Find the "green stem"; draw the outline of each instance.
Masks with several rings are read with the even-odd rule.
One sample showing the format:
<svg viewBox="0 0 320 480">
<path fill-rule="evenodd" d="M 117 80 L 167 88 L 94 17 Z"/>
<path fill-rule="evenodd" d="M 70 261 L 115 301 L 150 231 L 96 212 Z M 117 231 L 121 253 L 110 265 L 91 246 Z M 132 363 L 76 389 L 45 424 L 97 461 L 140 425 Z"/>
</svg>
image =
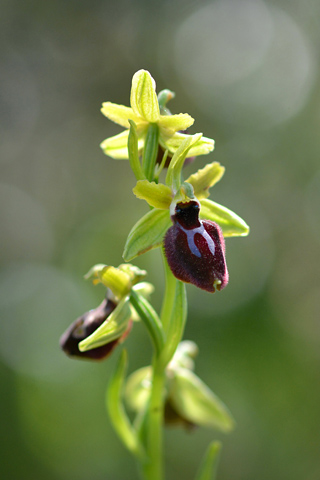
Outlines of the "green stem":
<svg viewBox="0 0 320 480">
<path fill-rule="evenodd" d="M 174 304 L 176 285 L 176 280 L 171 271 L 168 265 L 164 252 L 162 252 L 164 268 L 165 272 L 165 291 L 164 298 L 161 311 L 161 317 L 160 315 L 162 325 L 165 332 L 167 332 L 169 325 Z"/>
<path fill-rule="evenodd" d="M 148 457 L 147 461 L 143 463 L 143 472 L 145 480 L 163 480 L 163 422 L 164 400 L 164 391 L 165 373 L 164 369 L 155 356 L 154 358 L 153 367 L 152 390 L 146 420 L 146 448 Z"/>
</svg>

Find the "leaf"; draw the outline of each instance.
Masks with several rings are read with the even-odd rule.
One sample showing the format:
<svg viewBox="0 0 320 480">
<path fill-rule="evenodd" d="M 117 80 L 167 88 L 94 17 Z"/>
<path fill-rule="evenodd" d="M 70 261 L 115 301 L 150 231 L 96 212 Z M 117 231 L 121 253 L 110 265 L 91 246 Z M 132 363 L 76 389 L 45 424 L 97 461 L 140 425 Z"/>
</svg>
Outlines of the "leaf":
<svg viewBox="0 0 320 480">
<path fill-rule="evenodd" d="M 133 227 L 128 236 L 123 253 L 123 257 L 125 261 L 131 261 L 133 258 L 161 245 L 165 234 L 171 225 L 170 215 L 168 210 L 162 210 L 154 209 L 143 216 Z"/>
<path fill-rule="evenodd" d="M 196 425 L 215 428 L 221 431 L 228 432 L 233 428 L 234 422 L 228 409 L 218 397 L 206 386 L 202 380 L 190 370 L 183 368 L 177 368 L 171 383 L 170 396 L 172 402 L 179 415 Z"/>
<path fill-rule="evenodd" d="M 202 199 L 201 202 L 200 218 L 212 221 L 216 223 L 220 226 L 225 237 L 238 236 L 247 236 L 249 233 L 249 227 L 244 220 L 235 213 L 227 208 L 211 200 L 207 199 Z"/>
<path fill-rule="evenodd" d="M 212 162 L 214 163 L 207 164 L 204 168 L 200 169 L 195 173 L 190 176 L 186 181 L 192 185 L 194 189 L 194 193 L 198 200 L 209 197 L 209 188 L 218 182 L 222 177 L 226 169 L 217 162 Z"/>
<path fill-rule="evenodd" d="M 145 455 L 143 448 L 139 441 L 136 431 L 132 426 L 124 408 L 122 400 L 122 395 L 123 385 L 127 367 L 127 354 L 125 350 L 123 350 L 113 375 L 110 380 L 107 392 L 106 403 L 110 418 L 112 424 L 124 444 L 130 452 L 141 459 L 143 459 Z"/>
<path fill-rule="evenodd" d="M 221 442 L 215 441 L 210 444 L 204 456 L 197 474 L 194 480 L 215 480 L 216 474 L 217 465 L 221 448 Z"/>
<path fill-rule="evenodd" d="M 172 199 L 171 189 L 167 186 L 163 184 L 157 184 L 154 182 L 150 182 L 147 180 L 139 180 L 136 185 L 133 189 L 133 193 L 135 194 L 137 198 L 145 200 L 149 205 L 155 208 L 160 209 L 169 209 Z"/>
</svg>

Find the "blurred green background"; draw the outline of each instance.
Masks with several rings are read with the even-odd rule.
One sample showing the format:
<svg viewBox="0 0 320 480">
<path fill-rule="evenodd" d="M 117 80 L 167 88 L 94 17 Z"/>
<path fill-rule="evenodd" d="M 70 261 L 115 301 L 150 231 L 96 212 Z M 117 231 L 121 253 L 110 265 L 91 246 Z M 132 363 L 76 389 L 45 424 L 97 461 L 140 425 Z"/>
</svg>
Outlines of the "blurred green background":
<svg viewBox="0 0 320 480">
<path fill-rule="evenodd" d="M 223 445 L 218 480 L 320 480 L 320 283 L 319 266 L 320 210 L 320 90 L 319 67 L 320 35 L 320 0 L 219 0 L 213 1 L 169 0 L 161 1 L 135 0 L 31 1 L 1 0 L 1 140 L 0 144 L 1 254 L 0 299 L 1 479 L 43 480 L 137 480 L 135 464 L 115 436 L 104 409 L 105 387 L 120 350 L 104 363 L 94 364 L 67 359 L 58 349 L 59 336 L 75 318 L 101 301 L 102 290 L 83 280 L 83 274 L 95 263 L 119 264 L 127 231 L 147 209 L 147 205 L 133 197 L 134 178 L 125 161 L 115 161 L 103 155 L 98 143 L 122 130 L 99 114 L 100 104 L 107 100 L 128 105 L 132 74 L 140 68 L 148 69 L 157 81 L 157 91 L 168 87 L 178 95 L 169 105 L 173 113 L 187 112 L 197 119 L 190 133 L 202 132 L 216 140 L 216 151 L 188 167 L 188 173 L 214 159 L 227 167 L 223 180 L 214 188 L 210 197 L 234 210 L 251 225 L 250 237 L 226 240 L 230 285 L 223 292 L 212 295 L 188 286 L 189 312 L 185 338 L 194 340 L 201 348 L 195 370 L 228 405 L 237 421 L 236 430 L 227 436 L 201 429 L 191 432 L 171 429 L 166 432 L 167 480 L 192 479 L 204 450 L 212 439 L 222 439 Z M 143 326 L 137 325 L 126 343 L 130 358 L 130 371 L 148 363 L 152 352 Z M 135 262 L 149 271 L 148 279 L 156 285 L 155 303 L 159 308 L 163 287 L 160 252 L 154 250 Z"/>
</svg>

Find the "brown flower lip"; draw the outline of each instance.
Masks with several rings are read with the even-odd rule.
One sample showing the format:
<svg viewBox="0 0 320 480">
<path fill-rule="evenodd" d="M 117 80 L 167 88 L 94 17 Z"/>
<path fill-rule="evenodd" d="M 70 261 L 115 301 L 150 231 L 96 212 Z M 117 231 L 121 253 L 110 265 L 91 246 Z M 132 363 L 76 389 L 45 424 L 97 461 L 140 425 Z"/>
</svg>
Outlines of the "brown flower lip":
<svg viewBox="0 0 320 480">
<path fill-rule="evenodd" d="M 175 213 L 172 217 L 174 224 L 170 227 L 165 236 L 164 243 L 164 247 L 165 253 L 169 266 L 176 278 L 186 283 L 191 283 L 198 287 L 211 293 L 215 292 L 215 289 L 221 290 L 228 284 L 228 272 L 225 257 L 225 247 L 223 234 L 219 226 L 214 222 L 207 220 L 199 220 L 199 204 L 196 200 L 185 203 L 180 202 L 176 206 Z"/>
<path fill-rule="evenodd" d="M 124 339 L 131 327 L 131 321 L 129 324 L 127 331 L 121 336 L 105 345 L 83 352 L 80 351 L 78 345 L 83 340 L 93 333 L 109 316 L 116 307 L 117 306 L 112 300 L 105 298 L 98 307 L 87 312 L 73 322 L 60 338 L 60 346 L 65 353 L 69 356 L 92 360 L 101 360 L 109 356 L 118 343 Z"/>
</svg>

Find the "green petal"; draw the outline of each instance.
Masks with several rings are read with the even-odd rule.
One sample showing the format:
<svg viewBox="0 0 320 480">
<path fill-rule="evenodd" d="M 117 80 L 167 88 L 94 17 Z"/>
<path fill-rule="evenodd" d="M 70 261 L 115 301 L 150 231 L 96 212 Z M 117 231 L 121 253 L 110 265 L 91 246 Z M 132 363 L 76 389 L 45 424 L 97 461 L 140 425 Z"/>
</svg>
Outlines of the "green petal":
<svg viewBox="0 0 320 480">
<path fill-rule="evenodd" d="M 170 388 L 170 399 L 178 413 L 184 418 L 193 423 L 200 426 L 215 428 L 225 432 L 230 431 L 233 427 L 234 422 L 227 408 L 223 403 L 192 371 L 182 368 L 176 369 L 174 378 L 172 380 Z"/>
<path fill-rule="evenodd" d="M 249 227 L 244 220 L 232 211 L 225 207 L 219 204 L 208 199 L 202 199 L 201 202 L 200 218 L 208 220 L 215 222 L 220 226 L 225 237 L 238 236 L 247 236 L 249 233 Z"/>
<path fill-rule="evenodd" d="M 185 130 L 191 126 L 194 122 L 194 120 L 189 114 L 182 114 L 170 115 L 161 115 L 158 123 L 159 127 L 165 129 L 167 134 L 173 134 L 180 130 Z"/>
<path fill-rule="evenodd" d="M 125 392 L 125 396 L 126 402 L 129 408 L 136 412 L 139 412 L 144 410 L 148 402 L 151 390 L 152 369 L 150 365 L 139 369 L 131 374 L 128 378 L 126 383 Z"/>
<path fill-rule="evenodd" d="M 79 343 L 79 350 L 83 352 L 89 350 L 105 345 L 121 337 L 127 329 L 131 314 L 130 306 L 128 298 L 124 298 L 117 306 L 115 309 L 102 324 L 99 328 L 94 331 L 91 335 Z"/>
<path fill-rule="evenodd" d="M 126 128 L 130 127 L 128 120 L 133 120 L 139 127 L 141 123 L 145 123 L 143 119 L 139 116 L 134 113 L 132 108 L 121 105 L 116 104 L 109 102 L 103 102 L 101 110 L 102 114 L 112 121 Z"/>
<path fill-rule="evenodd" d="M 148 71 L 144 70 L 140 70 L 135 73 L 132 79 L 131 98 L 130 103 L 135 115 L 142 117 L 144 120 L 150 123 L 157 123 L 160 117 L 160 112 L 159 105 L 155 89 L 155 82 Z"/>
<path fill-rule="evenodd" d="M 117 135 L 108 138 L 101 143 L 100 146 L 106 155 L 116 159 L 128 159 L 128 143 L 129 129 Z M 145 132 L 140 132 L 140 135 L 138 137 L 138 150 L 142 149 L 144 144 Z"/>
<path fill-rule="evenodd" d="M 168 210 L 162 210 L 154 209 L 142 217 L 135 225 L 130 232 L 127 239 L 124 250 L 123 257 L 125 261 L 130 261 L 135 257 L 146 252 L 151 249 L 161 246 L 165 233 L 171 225 L 170 215 Z"/>
<path fill-rule="evenodd" d="M 222 177 L 226 169 L 217 162 L 212 163 L 207 165 L 190 176 L 186 181 L 192 185 L 194 189 L 194 193 L 198 200 L 209 197 L 209 188 L 218 182 Z"/>
<path fill-rule="evenodd" d="M 171 189 L 167 186 L 163 184 L 157 184 L 154 182 L 150 182 L 147 180 L 140 180 L 133 189 L 133 193 L 135 194 L 137 198 L 145 200 L 151 206 L 158 209 L 169 209 L 172 199 Z"/>
<path fill-rule="evenodd" d="M 159 142 L 164 149 L 168 149 L 169 151 L 174 153 L 180 146 L 183 140 L 191 136 L 189 135 L 180 133 L 176 133 L 171 136 L 162 135 L 160 130 L 160 135 Z M 188 156 L 195 156 L 207 154 L 211 152 L 214 148 L 214 140 L 206 137 L 201 137 L 197 143 L 192 146 L 188 153 Z"/>
</svg>

